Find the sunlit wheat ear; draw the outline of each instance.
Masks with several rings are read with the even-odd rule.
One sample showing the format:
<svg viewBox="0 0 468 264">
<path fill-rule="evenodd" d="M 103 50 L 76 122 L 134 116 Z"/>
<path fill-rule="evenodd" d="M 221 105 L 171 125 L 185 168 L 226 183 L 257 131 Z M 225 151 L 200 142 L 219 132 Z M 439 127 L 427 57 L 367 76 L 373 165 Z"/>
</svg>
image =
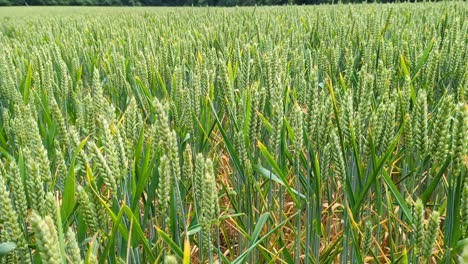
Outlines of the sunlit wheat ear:
<svg viewBox="0 0 468 264">
<path fill-rule="evenodd" d="M 205 248 L 204 251 L 210 252 L 211 250 L 212 221 L 217 217 L 219 210 L 217 191 L 215 179 L 214 175 L 213 164 L 211 160 L 207 159 L 205 163 L 205 173 L 202 185 L 202 198 L 200 208 L 201 206 L 201 216 L 199 220 L 202 227 L 202 232 L 203 244 Z"/>
<path fill-rule="evenodd" d="M 464 166 L 464 158 L 468 153 L 468 133 L 466 132 L 468 129 L 468 111 L 464 103 L 459 103 L 456 108 L 455 118 L 452 127 L 452 149 L 454 173 L 457 175 L 463 170 Z"/>
<path fill-rule="evenodd" d="M 82 127 L 84 131 L 85 129 L 85 113 L 86 115 L 85 108 L 85 103 L 83 99 L 82 97 L 81 99 L 82 93 L 81 88 L 77 86 L 75 89 L 70 89 L 69 96 L 69 101 L 70 107 L 75 114 L 76 118 L 75 121 L 75 125 L 79 127 Z"/>
<path fill-rule="evenodd" d="M 65 179 L 68 173 L 68 169 L 64 156 L 63 152 L 61 149 L 60 144 L 58 141 L 54 141 L 55 157 L 56 157 L 55 162 L 55 174 L 53 178 L 54 178 L 55 186 L 60 187 L 58 188 L 63 188 Z"/>
<path fill-rule="evenodd" d="M 45 212 L 45 206 L 43 202 L 45 197 L 44 184 L 40 176 L 39 168 L 37 164 L 29 159 L 26 160 L 26 164 L 28 175 L 26 179 L 27 192 L 29 200 L 30 206 L 35 211 L 43 213 Z M 26 153 L 30 150 L 25 149 L 24 153 Z"/>
<path fill-rule="evenodd" d="M 342 114 L 341 118 L 344 137 L 346 144 L 349 144 L 351 141 L 350 127 L 352 122 L 353 122 L 353 115 L 354 111 L 353 104 L 353 95 L 351 90 L 347 90 L 347 91 L 348 92 L 343 95 L 342 110 Z"/>
<path fill-rule="evenodd" d="M 153 100 L 154 109 L 155 107 L 156 122 L 162 131 L 158 133 L 161 134 L 161 139 L 164 139 L 168 135 L 170 130 L 169 126 L 168 105 L 163 103 L 159 100 L 157 98 Z"/>
<path fill-rule="evenodd" d="M 373 230 L 372 223 L 368 221 L 368 222 L 365 223 L 363 240 L 362 251 L 363 255 L 367 255 L 369 251 L 371 248 L 373 241 Z"/>
<path fill-rule="evenodd" d="M 201 67 L 198 63 L 195 67 L 195 70 L 191 72 L 192 85 L 191 89 L 189 89 L 192 103 L 191 104 L 192 108 L 191 112 L 197 117 L 200 113 L 201 106 L 200 105 L 200 101 L 202 93 L 202 87 L 201 83 L 200 70 Z"/>
<path fill-rule="evenodd" d="M 194 168 L 194 166 L 192 156 L 192 150 L 190 145 L 188 143 L 183 153 L 183 174 L 185 178 L 185 184 L 187 184 L 193 180 Z"/>
<path fill-rule="evenodd" d="M 3 128 L 7 136 L 12 133 L 11 120 L 11 115 L 9 110 L 7 109 L 1 109 L 3 110 L 1 119 L 2 117 Z"/>
<path fill-rule="evenodd" d="M 50 170 L 50 163 L 48 157 L 48 153 L 47 151 L 42 144 L 36 149 L 37 156 L 38 154 L 36 161 L 39 162 L 39 171 L 43 180 L 47 185 L 48 189 L 52 187 L 52 176 Z"/>
<path fill-rule="evenodd" d="M 15 210 L 18 214 L 21 219 L 25 219 L 27 214 L 27 200 L 26 196 L 25 187 L 18 167 L 16 161 L 10 161 L 8 164 L 8 168 L 4 169 L 4 164 L 0 161 L 0 166 L 2 167 L 1 171 L 6 173 L 6 178 L 9 182 L 12 201 L 14 204 Z"/>
<path fill-rule="evenodd" d="M 340 141 L 335 129 L 334 131 L 333 129 L 331 136 L 331 147 L 333 164 L 335 169 L 335 173 L 340 181 L 344 183 L 346 175 L 345 161 L 344 160 L 341 147 Z"/>
<path fill-rule="evenodd" d="M 1 212 L 0 219 L 2 220 L 4 231 L 13 242 L 17 244 L 20 249 L 27 249 L 26 244 L 21 226 L 19 224 L 18 220 L 18 216 L 16 212 L 13 207 L 9 198 L 10 195 L 7 189 L 7 187 L 2 175 L 0 175 L 0 214 Z"/>
<path fill-rule="evenodd" d="M 405 149 L 410 153 L 413 151 L 414 151 L 414 135 L 415 137 L 414 130 L 412 122 L 413 124 L 414 117 L 409 114 L 406 114 L 405 117 L 408 121 L 408 125 L 406 127 L 405 125 L 404 134 Z"/>
<path fill-rule="evenodd" d="M 84 104 L 83 102 L 84 108 L 84 113 L 85 111 L 84 119 L 85 117 L 84 127 L 83 127 L 86 134 L 89 135 L 94 136 L 94 135 L 96 131 L 96 124 L 97 120 L 96 113 L 94 110 L 94 103 L 91 95 L 87 94 L 84 98 Z"/>
<path fill-rule="evenodd" d="M 160 158 L 159 169 L 158 167 L 159 175 L 159 179 L 157 191 L 158 202 L 162 216 L 162 217 L 166 222 L 167 225 L 169 222 L 169 215 L 167 211 L 169 207 L 169 205 L 171 194 L 171 190 L 173 181 L 172 170 L 171 165 L 169 159 L 165 154 Z"/>
<path fill-rule="evenodd" d="M 53 221 L 53 223 L 57 223 L 57 202 L 55 196 L 53 192 L 47 192 L 45 196 L 45 205 L 46 211 L 45 215 L 46 215 L 50 216 Z"/>
<path fill-rule="evenodd" d="M 118 186 L 122 177 L 121 164 L 120 166 L 118 151 L 116 133 L 112 133 L 111 129 L 115 130 L 117 129 L 113 124 L 109 123 L 107 119 L 101 118 L 102 129 L 102 133 L 100 137 L 101 141 L 103 145 L 103 153 L 107 163 L 110 169 L 111 170 L 117 186 Z"/>
<path fill-rule="evenodd" d="M 128 160 L 131 161 L 133 158 L 134 150 L 133 146 L 139 135 L 139 132 L 142 126 L 141 115 L 139 112 L 137 103 L 134 97 L 132 97 L 123 116 L 124 120 L 124 125 L 123 123 L 125 134 L 125 145 L 128 156 Z"/>
<path fill-rule="evenodd" d="M 22 97 L 19 91 L 15 89 L 16 85 L 14 75 L 15 77 L 14 71 L 15 67 L 13 67 L 13 63 L 9 61 L 7 57 L 0 58 L 0 75 L 4 76 L 0 82 L 0 87 L 1 97 L 9 101 L 13 105 L 22 103 Z"/>
<path fill-rule="evenodd" d="M 99 118 L 104 117 L 106 117 L 106 108 L 107 104 L 105 100 L 103 89 L 100 78 L 100 70 L 96 68 L 93 69 L 92 78 L 92 108 L 93 112 L 94 122 L 99 123 Z"/>
<path fill-rule="evenodd" d="M 461 209 L 460 207 L 462 218 L 464 231 L 466 235 L 468 232 L 468 183 L 467 179 L 464 179 L 463 190 L 462 194 Z"/>
<path fill-rule="evenodd" d="M 78 209 L 81 213 L 83 217 L 87 227 L 92 235 L 98 231 L 99 224 L 97 221 L 97 213 L 94 204 L 91 200 L 89 196 L 87 191 L 81 186 L 79 185 L 77 188 L 77 197 L 76 197 L 78 205 L 79 205 Z"/>
<path fill-rule="evenodd" d="M 414 137 L 414 145 L 416 152 L 421 157 L 427 154 L 428 148 L 428 119 L 427 114 L 428 116 L 427 96 L 425 91 L 425 89 L 419 90 L 414 110 L 413 111 L 412 126 Z"/>
<path fill-rule="evenodd" d="M 290 121 L 294 136 L 293 141 L 293 146 L 294 154 L 296 158 L 297 161 L 301 153 L 303 146 L 303 113 L 301 107 L 297 104 L 295 104 L 291 114 L 291 121 Z"/>
<path fill-rule="evenodd" d="M 403 117 L 409 113 L 411 100 L 412 100 L 411 95 L 411 80 L 409 76 L 406 76 L 403 84 L 400 88 L 399 94 L 400 98 L 397 102 L 398 106 L 397 118 L 399 118 Z"/>
<path fill-rule="evenodd" d="M 70 228 L 69 227 L 66 236 L 67 240 L 66 251 L 69 258 L 73 264 L 82 264 L 83 262 L 82 258 L 81 257 L 80 249 L 76 238 L 75 232 Z"/>
<path fill-rule="evenodd" d="M 235 144 L 237 153 L 241 161 L 241 162 L 245 162 L 248 158 L 247 150 L 245 141 L 244 136 L 244 134 L 242 130 L 241 130 L 237 132 L 236 131 L 234 141 L 235 139 Z"/>
<path fill-rule="evenodd" d="M 116 176 L 112 170 L 109 166 L 104 156 L 94 142 L 88 142 L 88 145 L 90 149 L 91 155 L 92 156 L 96 166 L 98 175 L 100 177 L 102 177 L 104 183 L 112 194 L 115 194 L 117 191 L 117 186 L 115 176 Z"/>
<path fill-rule="evenodd" d="M 449 131 L 452 117 L 451 115 L 453 108 L 453 97 L 450 95 L 446 95 L 442 100 L 436 113 L 431 137 L 432 141 L 432 145 L 431 152 L 434 161 L 439 163 L 443 163 L 448 155 L 450 143 L 450 136 Z"/>
<path fill-rule="evenodd" d="M 95 209 L 96 213 L 97 221 L 99 230 L 103 230 L 104 231 L 108 230 L 109 226 L 108 224 L 109 222 L 109 218 L 106 207 L 101 199 L 107 200 L 107 197 L 103 197 L 95 195 L 94 191 L 90 191 L 90 197 Z"/>
<path fill-rule="evenodd" d="M 350 131 L 349 140 L 350 148 L 353 144 L 353 139 L 351 133 L 351 128 L 353 129 L 354 137 L 355 142 L 358 149 L 361 145 L 362 140 L 363 136 L 362 133 L 364 128 L 362 120 L 361 113 L 358 111 L 353 111 L 351 114 L 351 119 L 349 123 L 350 127 Z"/>
<path fill-rule="evenodd" d="M 201 206 L 202 197 L 203 183 L 204 178 L 205 174 L 205 160 L 202 154 L 198 153 L 196 156 L 195 161 L 195 168 L 193 180 L 193 191 L 195 199 L 196 205 Z"/>
<path fill-rule="evenodd" d="M 53 223 L 53 220 L 48 216 L 42 218 L 37 214 L 33 212 L 31 219 L 33 229 L 36 241 L 37 246 L 41 257 L 42 263 L 53 264 L 58 264 L 62 263 L 62 260 L 59 247 L 57 232 Z"/>
<path fill-rule="evenodd" d="M 440 215 L 437 211 L 433 211 L 429 217 L 429 219 L 424 232 L 423 244 L 422 248 L 421 253 L 424 259 L 429 260 L 433 252 L 436 240 L 438 235 L 440 220 Z"/>
<path fill-rule="evenodd" d="M 328 143 L 324 148 L 322 157 L 320 161 L 320 172 L 322 177 L 325 182 L 327 181 L 330 174 L 330 167 L 332 160 L 333 156 L 332 155 L 332 148 L 331 143 Z"/>
<path fill-rule="evenodd" d="M 189 132 L 193 130 L 193 124 L 192 117 L 193 115 L 191 111 L 193 109 L 189 106 L 191 105 L 190 95 L 188 89 L 182 89 L 181 92 L 181 97 L 182 97 L 181 101 L 181 106 L 182 110 L 180 114 L 181 116 L 180 127 L 181 125 L 181 130 L 185 131 L 189 131 Z"/>
<path fill-rule="evenodd" d="M 384 153 L 388 148 L 392 139 L 393 139 L 395 122 L 395 112 L 396 110 L 394 100 L 391 99 L 384 104 L 379 107 L 379 119 L 377 122 L 381 123 L 380 126 L 380 132 L 376 136 L 374 143 L 376 143 L 378 154 Z"/>
<path fill-rule="evenodd" d="M 0 243 L 3 243 L 9 241 L 9 239 L 7 235 L 5 230 L 4 229 L 0 229 Z"/>
<path fill-rule="evenodd" d="M 16 251 L 12 251 L 5 255 L 1 258 L 0 259 L 0 263 L 5 264 L 14 263 L 12 264 L 17 264 L 21 263 L 20 260 L 20 259 Z"/>
<path fill-rule="evenodd" d="M 52 114 L 57 124 L 59 140 L 62 146 L 65 147 L 69 145 L 68 131 L 67 129 L 65 120 L 62 114 L 61 110 L 56 101 L 53 97 L 50 101 L 50 106 Z"/>
</svg>

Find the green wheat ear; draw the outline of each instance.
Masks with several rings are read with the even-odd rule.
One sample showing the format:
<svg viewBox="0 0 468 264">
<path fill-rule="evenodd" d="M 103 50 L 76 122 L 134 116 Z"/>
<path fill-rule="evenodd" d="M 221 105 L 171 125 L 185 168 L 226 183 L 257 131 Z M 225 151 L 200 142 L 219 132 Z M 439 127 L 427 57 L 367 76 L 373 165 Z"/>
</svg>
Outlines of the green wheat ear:
<svg viewBox="0 0 468 264">
<path fill-rule="evenodd" d="M 430 216 L 425 230 L 424 233 L 424 237 L 422 251 L 421 253 L 424 259 L 429 260 L 432 254 L 438 234 L 440 221 L 440 215 L 437 211 L 433 211 Z"/>
<path fill-rule="evenodd" d="M 353 123 L 354 110 L 353 105 L 353 95 L 351 90 L 347 90 L 347 91 L 343 96 L 342 109 L 343 107 L 342 112 L 341 120 L 343 123 L 342 125 L 345 143 L 348 144 L 351 142 L 350 127 Z"/>
<path fill-rule="evenodd" d="M 67 129 L 65 120 L 62 114 L 61 110 L 56 101 L 54 97 L 50 100 L 50 104 L 52 115 L 57 123 L 58 133 L 59 139 L 62 146 L 65 147 L 69 145 L 68 131 Z"/>
<path fill-rule="evenodd" d="M 60 189 L 64 187 L 64 180 L 66 177 L 68 173 L 68 168 L 62 151 L 58 141 L 56 140 L 54 143 L 55 155 L 56 159 L 55 164 L 56 171 L 54 179 L 55 185 L 56 186 Z"/>
<path fill-rule="evenodd" d="M 455 117 L 452 127 L 452 144 L 453 160 L 454 174 L 457 175 L 463 170 L 464 164 L 464 159 L 463 161 L 464 156 L 468 154 L 468 133 L 466 132 L 468 129 L 468 111 L 467 111 L 464 103 L 459 103 L 456 108 Z"/>
<path fill-rule="evenodd" d="M 121 133 L 125 131 L 122 126 L 117 126 L 115 127 L 116 133 L 115 138 L 117 142 L 117 144 L 116 142 L 117 147 L 116 149 L 118 153 L 118 157 L 119 161 L 117 165 L 119 166 L 120 174 L 118 178 L 121 180 L 125 180 L 128 171 L 129 165 L 128 157 L 127 152 L 125 145 L 124 138 Z"/>
<path fill-rule="evenodd" d="M 331 134 L 331 138 L 332 142 L 330 142 L 331 144 L 332 154 L 333 164 L 335 167 L 335 172 L 341 182 L 344 183 L 346 178 L 346 173 L 345 162 L 343 156 L 339 139 L 336 129 L 334 130 L 333 130 Z"/>
<path fill-rule="evenodd" d="M 49 215 L 54 221 L 52 222 L 57 223 L 56 219 L 57 213 L 57 204 L 56 199 L 53 192 L 47 192 L 45 196 L 45 201 L 46 211 L 45 215 Z"/>
<path fill-rule="evenodd" d="M 422 202 L 419 198 L 414 205 L 413 216 L 414 221 L 413 226 L 413 234 L 418 252 L 422 252 L 421 251 L 423 247 L 424 237 L 424 207 Z"/>
<path fill-rule="evenodd" d="M 16 212 L 13 207 L 9 198 L 10 194 L 9 193 L 5 182 L 3 179 L 3 175 L 0 175 L 0 219 L 4 229 L 5 230 L 1 232 L 7 231 L 5 232 L 20 249 L 26 249 L 26 243 L 21 226 L 18 222 L 18 216 Z"/>
<path fill-rule="evenodd" d="M 82 214 L 87 227 L 90 231 L 93 234 L 97 232 L 98 230 L 99 224 L 97 220 L 97 213 L 94 204 L 90 198 L 87 191 L 80 185 L 78 185 L 77 190 L 77 202 L 79 206 L 78 208 L 81 213 Z"/>
<path fill-rule="evenodd" d="M 330 174 L 330 167 L 332 160 L 332 148 L 331 143 L 327 143 L 322 152 L 323 152 L 323 154 L 320 163 L 320 172 L 324 182 L 327 181 Z"/>
<path fill-rule="evenodd" d="M 170 201 L 172 184 L 173 182 L 172 170 L 170 162 L 168 157 L 164 154 L 160 159 L 159 169 L 159 179 L 157 191 L 158 204 L 159 204 L 162 217 L 166 224 L 169 224 L 169 215 L 168 210 Z"/>
<path fill-rule="evenodd" d="M 426 92 L 423 88 L 418 93 L 416 102 L 414 110 L 413 124 L 412 128 L 414 137 L 414 142 L 413 146 L 414 146 L 419 157 L 422 157 L 427 154 L 428 148 L 428 123 L 427 116 L 428 112 L 427 97 Z"/>
<path fill-rule="evenodd" d="M 468 232 L 468 182 L 465 178 L 465 181 L 463 185 L 462 200 L 461 209 L 460 207 L 462 217 L 462 221 L 464 230 L 464 233 L 467 234 Z"/>
<path fill-rule="evenodd" d="M 25 188 L 23 183 L 21 174 L 16 161 L 11 161 L 7 170 L 6 171 L 8 180 L 9 180 L 11 188 L 12 196 L 16 211 L 21 219 L 25 219 L 27 214 L 27 202 Z M 2 167 L 4 163 L 0 163 Z"/>
<path fill-rule="evenodd" d="M 439 163 L 443 163 L 448 155 L 450 143 L 450 137 L 449 130 L 452 118 L 451 114 L 453 109 L 453 97 L 450 95 L 445 96 L 441 102 L 435 118 L 432 136 L 432 153 L 434 161 Z"/>
<path fill-rule="evenodd" d="M 212 222 L 217 216 L 219 212 L 218 198 L 217 193 L 216 183 L 214 175 L 213 163 L 210 158 L 205 161 L 205 174 L 203 182 L 202 198 L 200 208 L 201 206 L 201 216 L 199 220 L 202 227 L 202 234 L 204 250 L 207 252 L 211 252 L 211 232 Z"/>
<path fill-rule="evenodd" d="M 373 239 L 372 229 L 372 224 L 369 220 L 365 225 L 363 240 L 363 247 L 362 245 L 363 250 L 362 252 L 364 256 L 367 255 L 372 245 Z"/>
<path fill-rule="evenodd" d="M 73 264 L 82 264 L 83 262 L 81 258 L 81 255 L 78 243 L 76 239 L 76 237 L 75 232 L 71 229 L 73 228 L 69 228 L 66 234 L 67 240 L 68 242 L 66 246 L 66 251 L 68 255 L 68 256 Z"/>
<path fill-rule="evenodd" d="M 296 157 L 296 160 L 298 160 L 303 146 L 303 114 L 301 107 L 296 103 L 294 106 L 291 116 L 291 125 L 293 132 L 294 136 L 293 141 L 293 147 L 294 153 Z"/>
<path fill-rule="evenodd" d="M 91 155 L 94 158 L 97 170 L 99 176 L 102 177 L 104 183 L 112 194 L 116 194 L 117 192 L 117 185 L 115 177 L 117 176 L 113 172 L 104 156 L 94 142 L 88 142 L 88 145 L 90 149 Z"/>
<path fill-rule="evenodd" d="M 59 246 L 57 232 L 53 223 L 53 219 L 48 216 L 41 218 L 37 213 L 33 212 L 31 219 L 33 229 L 35 234 L 36 244 L 42 260 L 42 263 L 47 264 L 61 264 L 62 262 Z"/>
<path fill-rule="evenodd" d="M 26 179 L 27 191 L 30 203 L 31 208 L 36 211 L 41 213 L 45 212 L 45 206 L 42 201 L 44 200 L 45 194 L 43 186 L 43 182 L 40 176 L 38 165 L 33 161 L 28 158 L 26 161 L 27 172 L 30 173 Z M 25 149 L 24 153 L 28 153 L 29 149 Z"/>
<path fill-rule="evenodd" d="M 101 127 L 102 133 L 100 134 L 100 138 L 103 145 L 103 151 L 104 157 L 110 169 L 114 179 L 116 183 L 116 188 L 122 177 L 122 172 L 120 168 L 119 158 L 117 150 L 116 141 L 117 141 L 115 137 L 111 131 L 111 125 L 107 119 L 103 118 L 102 117 L 101 122 L 102 126 Z"/>
<path fill-rule="evenodd" d="M 195 164 L 195 170 L 193 180 L 193 191 L 195 199 L 195 202 L 199 208 L 201 205 L 202 195 L 202 191 L 203 181 L 205 173 L 205 160 L 203 156 L 203 154 L 199 153 L 196 155 Z"/>
<path fill-rule="evenodd" d="M 193 179 L 194 168 L 192 156 L 192 150 L 190 145 L 188 143 L 183 153 L 183 174 L 185 178 L 185 182 L 188 186 L 188 183 L 192 181 Z"/>
</svg>

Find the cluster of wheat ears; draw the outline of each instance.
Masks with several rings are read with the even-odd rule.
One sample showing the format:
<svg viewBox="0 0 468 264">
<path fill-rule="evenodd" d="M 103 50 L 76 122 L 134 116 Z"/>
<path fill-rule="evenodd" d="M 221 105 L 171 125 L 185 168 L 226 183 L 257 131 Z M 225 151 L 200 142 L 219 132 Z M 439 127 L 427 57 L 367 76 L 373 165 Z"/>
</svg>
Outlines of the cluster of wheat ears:
<svg viewBox="0 0 468 264">
<path fill-rule="evenodd" d="M 104 8 L 48 8 L 31 8 L 27 17 L 21 8 L 0 9 L 0 263 L 369 263 L 453 263 L 463 260 L 463 248 L 468 242 L 468 130 L 467 3 L 460 2 L 410 4 L 317 6 L 313 7 L 108 9 Z"/>
</svg>

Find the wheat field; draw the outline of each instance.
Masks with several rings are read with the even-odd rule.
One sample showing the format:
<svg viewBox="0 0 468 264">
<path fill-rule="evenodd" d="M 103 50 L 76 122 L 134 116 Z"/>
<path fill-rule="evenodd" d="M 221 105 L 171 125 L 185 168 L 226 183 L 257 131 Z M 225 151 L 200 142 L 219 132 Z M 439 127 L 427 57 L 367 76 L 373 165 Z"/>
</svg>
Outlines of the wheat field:
<svg viewBox="0 0 468 264">
<path fill-rule="evenodd" d="M 468 263 L 468 196 L 468 87 L 467 46 L 468 36 L 467 3 L 457 2 L 225 8 L 197 7 L 163 8 L 43 7 L 0 8 L 0 263 L 236 263 Z"/>
</svg>

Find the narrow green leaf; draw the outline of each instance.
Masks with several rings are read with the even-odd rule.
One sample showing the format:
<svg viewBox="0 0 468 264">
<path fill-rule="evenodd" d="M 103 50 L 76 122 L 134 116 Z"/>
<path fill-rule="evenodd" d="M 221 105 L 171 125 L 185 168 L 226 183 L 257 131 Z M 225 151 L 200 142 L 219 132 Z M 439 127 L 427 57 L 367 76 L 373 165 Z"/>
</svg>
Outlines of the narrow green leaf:
<svg viewBox="0 0 468 264">
<path fill-rule="evenodd" d="M 173 252 L 181 259 L 185 258 L 184 257 L 184 253 L 182 249 L 163 231 L 158 227 L 156 227 L 157 232 L 161 239 L 163 239 L 168 245 Z"/>
<path fill-rule="evenodd" d="M 78 146 L 73 156 L 68 173 L 68 175 L 65 181 L 63 196 L 62 202 L 62 206 L 61 215 L 63 219 L 68 219 L 72 213 L 75 205 L 75 189 L 76 191 L 75 166 L 76 160 L 80 152 L 84 147 L 88 139 L 89 138 L 84 138 Z"/>
<path fill-rule="evenodd" d="M 290 195 L 294 202 L 296 206 L 299 206 L 299 201 L 298 201 L 296 196 L 289 184 L 287 184 L 287 180 L 286 177 L 276 162 L 273 157 L 264 145 L 259 141 L 258 143 L 258 147 L 263 155 L 274 170 L 280 178 L 281 180 L 284 184 L 283 186 L 287 188 L 286 189 Z"/>
<path fill-rule="evenodd" d="M 385 170 L 383 170 L 383 178 L 386 184 L 389 188 L 391 192 L 394 196 L 398 204 L 402 210 L 409 222 L 412 223 L 413 219 L 412 213 L 411 212 L 407 205 L 406 201 L 405 200 L 398 190 L 394 183 Z"/>
<path fill-rule="evenodd" d="M 424 192 L 421 198 L 423 204 L 426 204 L 432 195 L 434 191 L 439 183 L 442 177 L 450 163 L 451 159 L 449 157 L 445 162 L 443 166 L 440 168 L 438 172 Z"/>
<path fill-rule="evenodd" d="M 271 230 L 261 238 L 257 240 L 245 251 L 235 259 L 232 263 L 233 264 L 239 264 L 243 263 L 245 258 L 254 250 L 257 245 L 258 245 L 264 240 L 272 234 L 278 229 L 280 228 L 289 221 L 293 218 L 296 217 L 297 213 L 295 213 L 285 220 L 277 225 Z"/>
<path fill-rule="evenodd" d="M 286 187 L 287 184 L 281 179 L 279 177 L 269 170 L 265 168 L 260 165 L 253 165 L 253 167 L 256 171 L 260 173 L 260 175 L 267 179 L 269 179 L 281 185 L 282 186 Z M 303 199 L 306 199 L 305 195 L 304 195 L 300 193 L 296 190 L 292 188 L 290 188 L 291 191 L 298 196 Z"/>
</svg>

